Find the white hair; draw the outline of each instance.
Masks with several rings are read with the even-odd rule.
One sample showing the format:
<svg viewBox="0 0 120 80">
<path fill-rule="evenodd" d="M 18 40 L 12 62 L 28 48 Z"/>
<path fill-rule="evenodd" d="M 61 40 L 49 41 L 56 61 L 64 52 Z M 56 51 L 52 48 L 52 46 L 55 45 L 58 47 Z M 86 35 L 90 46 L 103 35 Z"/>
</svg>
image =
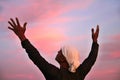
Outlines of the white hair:
<svg viewBox="0 0 120 80">
<path fill-rule="evenodd" d="M 79 67 L 80 63 L 80 60 L 79 62 L 80 58 L 79 53 L 77 49 L 75 47 L 69 46 L 65 46 L 63 47 L 62 48 L 62 53 L 65 57 L 69 65 L 69 70 L 68 68 L 69 71 L 74 73 L 75 71 L 76 73 L 76 69 Z"/>
</svg>

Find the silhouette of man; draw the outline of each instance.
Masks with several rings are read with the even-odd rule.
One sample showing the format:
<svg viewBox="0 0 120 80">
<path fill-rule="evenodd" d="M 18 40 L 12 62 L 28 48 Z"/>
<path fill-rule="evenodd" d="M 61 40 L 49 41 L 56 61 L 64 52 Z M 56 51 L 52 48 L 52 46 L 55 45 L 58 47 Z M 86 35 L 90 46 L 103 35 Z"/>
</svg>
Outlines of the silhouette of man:
<svg viewBox="0 0 120 80">
<path fill-rule="evenodd" d="M 55 66 L 49 63 L 40 55 L 38 51 L 30 42 L 26 37 L 25 35 L 26 27 L 26 23 L 27 25 L 26 21 L 23 26 L 21 25 L 20 24 L 18 19 L 17 17 L 15 22 L 11 17 L 9 22 L 8 20 L 8 24 L 9 23 L 11 27 L 7 27 L 11 30 L 16 34 L 21 41 L 22 46 L 26 51 L 27 52 L 29 57 L 33 62 L 41 71 L 46 79 L 47 80 L 84 80 L 85 77 L 91 69 L 95 62 L 98 54 L 98 50 L 99 46 L 97 42 L 97 40 L 99 32 L 99 28 L 98 24 L 95 33 L 93 27 L 92 30 L 92 41 L 93 39 L 91 50 L 89 56 L 84 60 L 82 64 L 80 64 L 79 60 L 78 62 L 79 58 L 78 55 L 79 57 L 78 51 L 74 48 L 68 47 L 64 47 L 59 50 L 57 55 L 55 59 L 60 65 L 60 68 L 58 68 Z"/>
</svg>

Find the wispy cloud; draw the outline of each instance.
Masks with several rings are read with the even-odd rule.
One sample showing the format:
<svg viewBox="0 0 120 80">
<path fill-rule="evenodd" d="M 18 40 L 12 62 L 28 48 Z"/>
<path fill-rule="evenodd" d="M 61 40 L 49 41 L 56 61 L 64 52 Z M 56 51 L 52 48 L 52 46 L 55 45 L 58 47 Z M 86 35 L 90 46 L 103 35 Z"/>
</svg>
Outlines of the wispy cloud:
<svg viewBox="0 0 120 80">
<path fill-rule="evenodd" d="M 103 58 L 105 59 L 112 60 L 119 59 L 120 57 L 120 53 L 119 55 L 120 51 L 119 49 L 120 47 L 119 41 L 120 39 L 120 35 L 119 34 L 115 34 L 115 35 L 108 36 L 108 38 L 106 35 L 106 39 L 109 41 L 105 43 L 102 45 L 102 52 L 103 50 L 105 54 L 102 55 L 104 55 Z"/>
<path fill-rule="evenodd" d="M 66 40 L 66 37 L 67 39 L 65 32 L 64 34 L 64 29 L 58 28 L 52 27 L 54 28 L 50 27 L 38 27 L 40 26 L 37 27 L 28 29 L 29 33 L 28 31 L 28 34 L 27 34 L 30 40 L 34 41 L 38 48 L 39 48 L 45 52 L 46 53 L 51 53 L 51 49 L 53 51 L 59 48 L 56 46 L 59 46 L 59 43 L 65 40 Z"/>
<path fill-rule="evenodd" d="M 118 78 L 118 73 L 117 69 L 111 68 L 106 68 L 104 69 L 100 69 L 96 71 L 95 71 L 94 75 L 95 77 L 93 78 L 97 77 L 97 80 L 107 79 L 111 80 L 116 79 L 117 80 L 118 79 L 117 76 Z M 107 76 L 108 75 L 110 76 Z"/>
<path fill-rule="evenodd" d="M 23 74 L 8 74 L 4 75 L 4 80 L 17 80 L 15 79 L 19 80 L 23 79 L 30 80 L 34 80 L 32 79 L 37 80 L 37 78 L 34 78 L 36 77 L 31 74 L 25 74 L 21 73 Z"/>
</svg>

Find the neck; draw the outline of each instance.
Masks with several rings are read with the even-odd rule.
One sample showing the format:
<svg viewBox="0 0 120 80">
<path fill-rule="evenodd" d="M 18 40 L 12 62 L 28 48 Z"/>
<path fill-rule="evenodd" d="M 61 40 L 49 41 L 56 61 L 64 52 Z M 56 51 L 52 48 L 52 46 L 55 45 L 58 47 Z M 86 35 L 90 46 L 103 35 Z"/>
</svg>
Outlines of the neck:
<svg viewBox="0 0 120 80">
<path fill-rule="evenodd" d="M 60 66 L 61 70 L 62 68 L 67 69 L 69 68 L 69 65 L 65 63 L 64 63 L 60 64 Z"/>
</svg>

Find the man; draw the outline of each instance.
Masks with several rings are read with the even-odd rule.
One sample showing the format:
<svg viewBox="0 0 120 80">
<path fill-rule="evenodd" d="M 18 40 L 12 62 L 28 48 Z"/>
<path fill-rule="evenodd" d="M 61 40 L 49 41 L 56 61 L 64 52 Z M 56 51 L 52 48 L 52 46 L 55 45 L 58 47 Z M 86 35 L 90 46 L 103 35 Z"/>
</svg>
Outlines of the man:
<svg viewBox="0 0 120 80">
<path fill-rule="evenodd" d="M 60 65 L 60 69 L 53 65 L 49 63 L 40 55 L 38 51 L 30 42 L 26 37 L 25 35 L 26 27 L 27 22 L 26 24 L 25 22 L 23 26 L 20 25 L 18 18 L 16 18 L 16 23 L 12 18 L 7 22 L 9 23 L 11 27 L 7 27 L 11 30 L 16 34 L 21 41 L 22 46 L 26 51 L 27 52 L 29 57 L 33 62 L 41 71 L 46 79 L 47 80 L 84 80 L 85 77 L 91 69 L 95 62 L 97 57 L 98 52 L 98 48 L 99 46 L 97 42 L 97 40 L 99 32 L 99 27 L 97 24 L 97 28 L 95 32 L 94 33 L 94 29 L 92 29 L 92 39 L 93 41 L 91 50 L 89 56 L 84 60 L 82 64 L 80 64 L 79 60 L 78 62 L 79 58 L 79 54 L 77 50 L 73 48 L 69 47 L 64 47 L 58 51 L 58 53 L 55 59 L 56 59 L 56 60 Z"/>
</svg>

